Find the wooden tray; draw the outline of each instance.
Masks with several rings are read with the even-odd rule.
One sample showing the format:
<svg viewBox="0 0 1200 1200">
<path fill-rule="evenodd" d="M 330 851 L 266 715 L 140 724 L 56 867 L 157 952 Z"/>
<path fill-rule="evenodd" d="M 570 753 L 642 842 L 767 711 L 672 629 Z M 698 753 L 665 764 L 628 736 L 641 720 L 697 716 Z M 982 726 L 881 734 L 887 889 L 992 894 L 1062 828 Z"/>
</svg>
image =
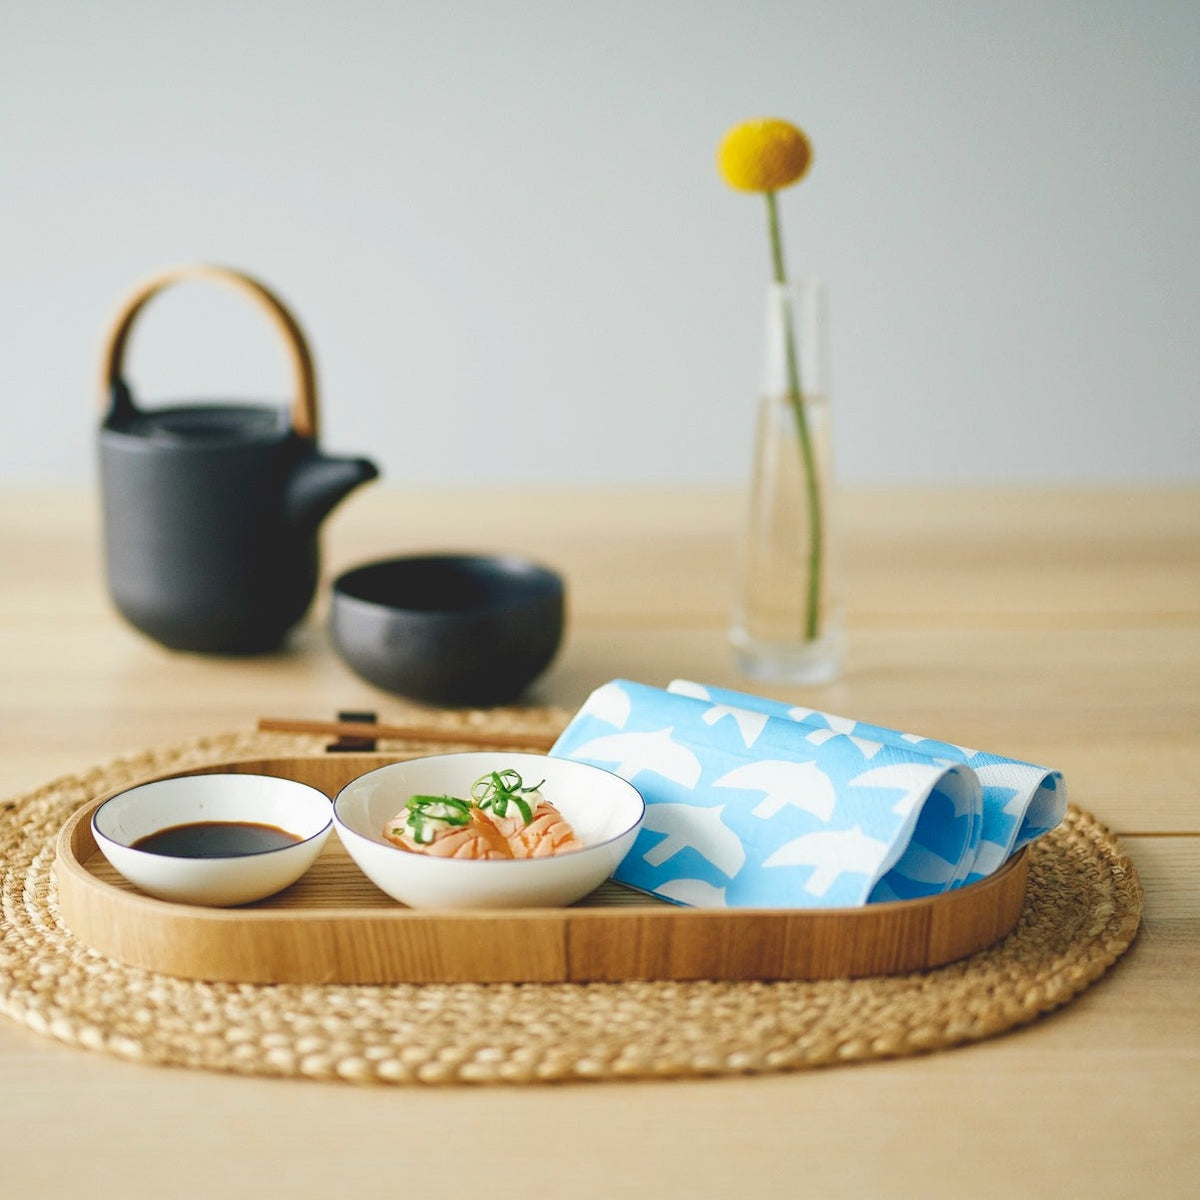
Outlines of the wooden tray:
<svg viewBox="0 0 1200 1200">
<path fill-rule="evenodd" d="M 1024 850 L 988 879 L 938 897 L 852 909 L 724 910 L 680 908 L 610 883 L 571 908 L 492 911 L 413 910 L 398 904 L 376 888 L 344 852 L 334 833 L 309 873 L 286 891 L 255 904 L 233 909 L 211 909 L 153 900 L 125 882 L 99 853 L 90 829 L 91 814 L 114 790 L 93 800 L 71 816 L 57 839 L 56 873 L 61 915 L 73 934 L 98 952 L 135 966 L 185 978 L 256 983 L 528 982 L 717 979 L 819 979 L 901 973 L 938 966 L 985 948 L 1014 928 L 1024 903 L 1028 865 Z M 227 762 L 175 774 L 237 772 L 275 775 L 308 783 L 333 796 L 353 777 L 411 754 L 339 753 Z"/>
</svg>

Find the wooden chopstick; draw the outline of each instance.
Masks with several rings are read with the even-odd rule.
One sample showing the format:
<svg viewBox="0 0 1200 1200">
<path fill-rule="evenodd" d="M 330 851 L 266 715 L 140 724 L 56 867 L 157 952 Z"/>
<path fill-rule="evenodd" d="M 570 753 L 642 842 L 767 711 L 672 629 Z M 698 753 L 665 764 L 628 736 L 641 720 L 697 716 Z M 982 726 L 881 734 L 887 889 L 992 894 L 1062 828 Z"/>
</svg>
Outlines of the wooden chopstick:
<svg viewBox="0 0 1200 1200">
<path fill-rule="evenodd" d="M 342 721 L 320 721 L 300 719 L 263 717 L 258 720 L 257 731 L 308 734 L 336 737 L 394 739 L 483 746 L 488 748 L 549 750 L 558 736 L 542 733 L 493 732 L 464 728 L 451 729 L 413 724 L 396 725 L 374 722 Z"/>
</svg>

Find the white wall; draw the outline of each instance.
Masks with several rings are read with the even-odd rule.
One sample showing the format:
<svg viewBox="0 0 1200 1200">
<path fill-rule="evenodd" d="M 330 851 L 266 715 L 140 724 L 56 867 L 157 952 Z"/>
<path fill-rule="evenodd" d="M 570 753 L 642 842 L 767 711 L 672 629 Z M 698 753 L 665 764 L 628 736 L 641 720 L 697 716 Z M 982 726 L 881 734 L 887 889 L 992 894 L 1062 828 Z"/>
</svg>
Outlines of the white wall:
<svg viewBox="0 0 1200 1200">
<path fill-rule="evenodd" d="M 321 376 L 326 447 L 375 455 L 390 481 L 741 481 L 747 468 L 768 251 L 760 200 L 725 189 L 712 164 L 724 128 L 751 115 L 784 115 L 808 129 L 817 153 L 811 176 L 782 200 L 790 267 L 829 279 L 839 473 L 847 483 L 1184 481 L 1200 479 L 1200 236 L 1200 6 L 1192 0 L 727 0 L 304 2 L 0 0 L 0 481 L 87 481 L 92 475 L 97 350 L 112 309 L 136 280 L 165 264 L 202 259 L 242 265 L 280 289 L 311 335 Z M 288 375 L 268 328 L 242 301 L 193 287 L 167 294 L 138 326 L 129 368 L 146 399 L 284 394 Z"/>
</svg>

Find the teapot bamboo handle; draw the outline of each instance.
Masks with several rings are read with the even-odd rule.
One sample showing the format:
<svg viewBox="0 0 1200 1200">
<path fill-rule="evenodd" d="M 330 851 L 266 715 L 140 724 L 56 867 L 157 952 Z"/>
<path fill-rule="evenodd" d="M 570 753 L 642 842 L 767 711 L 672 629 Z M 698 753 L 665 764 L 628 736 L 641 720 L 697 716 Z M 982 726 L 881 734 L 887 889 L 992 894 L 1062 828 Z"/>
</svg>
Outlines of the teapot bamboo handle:
<svg viewBox="0 0 1200 1200">
<path fill-rule="evenodd" d="M 238 270 L 217 265 L 195 264 L 167 269 L 143 281 L 124 301 L 118 309 L 104 344 L 101 360 L 101 399 L 104 406 L 109 405 L 113 384 L 120 379 L 125 349 L 133 324 L 143 307 L 159 292 L 176 283 L 187 280 L 206 280 L 230 286 L 256 302 L 267 314 L 283 336 L 289 356 L 295 384 L 291 413 L 291 425 L 296 435 L 315 440 L 318 422 L 315 371 L 305 338 L 295 318 L 279 298 L 261 282 Z"/>
</svg>

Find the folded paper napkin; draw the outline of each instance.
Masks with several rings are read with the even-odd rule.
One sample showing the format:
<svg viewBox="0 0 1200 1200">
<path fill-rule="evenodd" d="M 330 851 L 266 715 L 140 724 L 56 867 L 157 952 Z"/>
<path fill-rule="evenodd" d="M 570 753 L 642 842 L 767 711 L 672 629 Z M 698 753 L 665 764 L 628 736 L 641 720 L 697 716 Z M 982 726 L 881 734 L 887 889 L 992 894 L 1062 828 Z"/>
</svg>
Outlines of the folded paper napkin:
<svg viewBox="0 0 1200 1200">
<path fill-rule="evenodd" d="M 1066 789 L 1061 773 L 1038 766 L 771 700 L 679 680 L 664 689 L 616 679 L 594 691 L 555 743 L 550 753 L 607 768 L 635 784 L 648 804 L 642 831 L 615 875 L 620 882 L 680 904 L 704 907 L 839 907 L 937 894 L 984 878 L 1027 843 L 1058 824 L 1066 812 Z"/>
</svg>

